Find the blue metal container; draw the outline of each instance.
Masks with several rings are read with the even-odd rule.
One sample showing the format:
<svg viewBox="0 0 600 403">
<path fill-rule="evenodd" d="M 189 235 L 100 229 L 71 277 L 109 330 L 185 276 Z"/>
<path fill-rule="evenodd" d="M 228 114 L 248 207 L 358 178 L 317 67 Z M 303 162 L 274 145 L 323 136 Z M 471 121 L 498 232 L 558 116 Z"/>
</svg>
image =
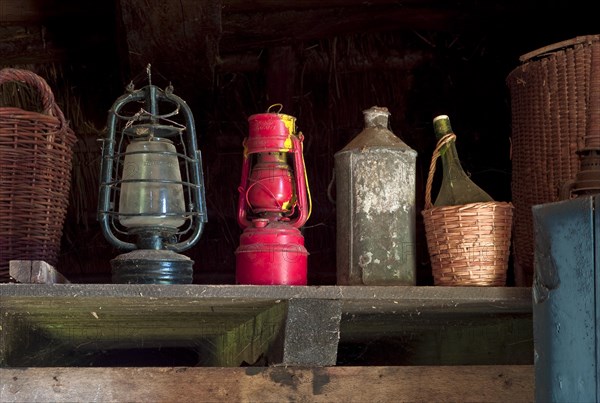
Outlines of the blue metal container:
<svg viewBox="0 0 600 403">
<path fill-rule="evenodd" d="M 599 402 L 600 396 L 600 195 L 593 195 L 560 202 L 537 205 L 532 207 L 535 238 L 535 248 L 533 294 L 535 385 L 535 398 L 537 402 Z"/>
</svg>

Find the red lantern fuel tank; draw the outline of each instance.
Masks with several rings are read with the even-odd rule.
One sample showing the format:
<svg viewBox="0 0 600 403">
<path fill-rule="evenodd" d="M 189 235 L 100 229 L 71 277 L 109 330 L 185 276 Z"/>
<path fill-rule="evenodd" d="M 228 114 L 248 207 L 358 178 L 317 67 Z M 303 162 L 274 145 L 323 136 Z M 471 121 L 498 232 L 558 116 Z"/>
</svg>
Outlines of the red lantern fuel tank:
<svg viewBox="0 0 600 403">
<path fill-rule="evenodd" d="M 237 267 L 236 276 L 236 283 L 241 284 L 270 285 L 307 285 L 307 261 L 308 253 L 304 245 L 304 239 L 299 230 L 286 222 L 270 221 L 266 219 L 254 219 L 251 226 L 245 229 L 240 238 L 240 244 L 236 252 Z"/>
</svg>

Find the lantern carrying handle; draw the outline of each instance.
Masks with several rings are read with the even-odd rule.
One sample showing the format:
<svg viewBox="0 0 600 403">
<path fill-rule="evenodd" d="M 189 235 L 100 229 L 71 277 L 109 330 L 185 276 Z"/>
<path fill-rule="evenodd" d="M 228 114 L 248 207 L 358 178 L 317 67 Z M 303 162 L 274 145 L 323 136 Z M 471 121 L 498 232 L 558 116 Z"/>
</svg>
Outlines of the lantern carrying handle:
<svg viewBox="0 0 600 403">
<path fill-rule="evenodd" d="M 276 104 L 273 104 L 267 108 L 267 113 L 277 113 L 277 114 L 281 113 L 281 112 L 283 108 L 283 104 L 279 103 L 274 103 Z M 280 108 L 275 112 L 272 111 L 272 108 L 275 108 L 278 107 Z"/>
</svg>

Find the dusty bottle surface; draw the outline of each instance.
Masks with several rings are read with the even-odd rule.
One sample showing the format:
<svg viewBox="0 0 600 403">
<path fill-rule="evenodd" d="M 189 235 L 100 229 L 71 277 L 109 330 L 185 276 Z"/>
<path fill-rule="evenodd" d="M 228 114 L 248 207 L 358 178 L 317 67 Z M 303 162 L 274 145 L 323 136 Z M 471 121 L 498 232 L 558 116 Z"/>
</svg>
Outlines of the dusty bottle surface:
<svg viewBox="0 0 600 403">
<path fill-rule="evenodd" d="M 489 194 L 488 194 L 470 179 L 462 167 L 456 149 L 455 140 L 451 140 L 448 144 L 442 147 L 440 151 L 442 162 L 443 176 L 439 192 L 434 203 L 435 207 L 457 205 L 480 202 L 488 202 L 493 200 Z M 445 136 L 449 134 L 454 133 L 451 126 L 449 117 L 446 115 L 441 115 L 433 118 L 433 125 L 435 134 L 438 141 Z"/>
<path fill-rule="evenodd" d="M 388 128 L 389 112 L 387 108 L 375 106 L 363 112 L 365 123 L 364 129 L 341 150 L 335 154 L 337 234 L 337 282 L 341 285 L 416 285 L 415 221 L 415 167 L 417 153 L 408 146 Z"/>
</svg>

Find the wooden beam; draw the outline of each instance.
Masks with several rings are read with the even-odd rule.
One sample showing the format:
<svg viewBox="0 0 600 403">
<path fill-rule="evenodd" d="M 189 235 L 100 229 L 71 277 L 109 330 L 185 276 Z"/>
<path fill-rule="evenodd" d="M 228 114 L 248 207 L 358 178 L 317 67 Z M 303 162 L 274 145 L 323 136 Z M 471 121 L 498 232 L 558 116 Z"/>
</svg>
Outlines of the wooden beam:
<svg viewBox="0 0 600 403">
<path fill-rule="evenodd" d="M 399 312 L 426 311 L 436 310 L 444 312 L 450 310 L 464 313 L 475 312 L 498 313 L 532 313 L 531 287 L 472 287 L 392 286 L 308 286 L 304 287 L 288 286 L 214 285 L 182 285 L 175 287 L 170 286 L 135 284 L 72 284 L 50 285 L 0 284 L 0 307 L 6 308 L 15 307 L 39 306 L 39 301 L 45 299 L 49 303 L 64 300 L 67 305 L 55 305 L 60 309 L 69 309 L 73 306 L 80 307 L 90 303 L 94 305 L 99 297 L 117 301 L 124 301 L 133 305 L 146 303 L 149 299 L 152 304 L 157 304 L 158 300 L 165 304 L 172 303 L 174 298 L 181 302 L 193 300 L 203 300 L 208 302 L 217 299 L 223 302 L 239 304 L 270 304 L 273 300 L 302 299 L 334 299 L 343 301 L 343 310 L 348 313 L 371 312 L 394 310 Z"/>
<path fill-rule="evenodd" d="M 389 30 L 410 30 L 432 29 L 446 31 L 455 26 L 464 29 L 467 14 L 453 9 L 442 10 L 434 9 L 396 7 L 388 5 L 379 7 L 351 7 L 310 10 L 279 10 L 271 12 L 234 14 L 223 16 L 223 35 L 221 41 L 221 52 L 226 53 L 266 47 L 277 46 L 361 32 L 379 32 Z"/>
<path fill-rule="evenodd" d="M 292 299 L 289 304 L 286 326 L 282 363 L 286 365 L 307 366 L 318 366 L 335 365 L 337 358 L 338 342 L 340 338 L 341 301 L 322 300 Z"/>
<path fill-rule="evenodd" d="M 100 67 L 114 63 L 115 55 L 115 12 L 113 2 L 92 2 L 85 4 L 75 0 L 3 0 L 0 4 L 0 67 L 11 66 L 20 66 L 30 64 L 36 65 L 52 63 L 71 65 L 78 62 L 84 65 L 92 65 L 98 67 L 104 74 L 108 72 Z M 86 74 L 90 74 L 91 70 L 87 67 Z"/>
<path fill-rule="evenodd" d="M 479 31 L 488 32 L 494 25 L 501 26 L 515 17 L 512 9 L 518 5 L 505 2 L 468 2 L 469 4 L 455 2 L 417 1 L 400 2 L 394 1 L 377 1 L 373 2 L 355 1 L 348 2 L 324 1 L 317 5 L 315 1 L 307 2 L 293 2 L 291 6 L 277 7 L 269 1 L 245 2 L 246 6 L 239 2 L 223 1 L 222 22 L 222 35 L 220 49 L 223 54 L 251 49 L 284 45 L 301 42 L 346 35 L 390 31 L 403 31 L 407 32 L 425 30 L 459 33 Z M 534 9 L 531 5 L 519 3 L 518 8 L 524 13 Z M 306 4 L 313 4 L 309 8 Z"/>
<path fill-rule="evenodd" d="M 65 63 L 69 60 L 77 59 L 83 62 L 91 59 L 95 60 L 112 55 L 111 51 L 114 47 L 111 35 L 106 28 L 106 32 L 89 27 L 78 31 L 78 35 L 69 37 L 62 37 L 54 31 L 43 25 L 7 25 L 0 28 L 0 67 L 30 64 Z"/>
<path fill-rule="evenodd" d="M 300 366 L 335 365 L 339 341 L 352 343 L 384 338 L 395 340 L 416 339 L 425 341 L 415 346 L 428 351 L 438 345 L 442 354 L 452 354 L 446 363 L 459 364 L 495 364 L 490 355 L 479 355 L 476 362 L 457 362 L 461 351 L 468 351 L 471 339 L 482 337 L 482 351 L 497 351 L 502 364 L 528 364 L 532 358 L 531 313 L 531 289 L 506 287 L 363 287 L 341 286 L 305 287 L 281 286 L 215 286 L 183 285 L 179 286 L 111 284 L 0 284 L 0 366 L 71 366 L 73 362 L 88 366 L 104 361 L 106 355 L 126 350 L 140 352 L 146 349 L 176 348 L 200 351 L 200 365 L 237 366 L 242 362 L 253 363 L 264 353 L 269 363 Z M 454 340 L 464 341 L 460 348 L 437 342 L 436 337 L 444 337 L 440 329 L 456 328 Z M 436 355 L 427 355 L 422 363 L 436 362 Z M 497 337 L 485 337 L 499 329 L 503 334 Z M 514 328 L 516 317 L 520 326 Z M 470 333 L 477 326 L 475 335 Z"/>
<path fill-rule="evenodd" d="M 44 368 L 0 369 L 0 402 L 126 401 L 179 402 L 195 401 L 226 402 L 257 401 L 363 402 L 380 401 L 457 401 L 463 402 L 520 401 L 534 401 L 534 369 L 532 365 L 520 366 L 374 367 L 333 367 L 299 368 L 270 367 L 220 368 L 179 367 L 175 368 Z"/>
<path fill-rule="evenodd" d="M 480 7 L 497 8 L 503 5 L 507 7 L 513 7 L 524 2 L 515 0 L 489 1 L 484 4 L 477 0 L 404 0 L 401 2 L 394 0 L 306 0 L 282 3 L 281 0 L 254 0 L 250 2 L 246 0 L 222 0 L 224 13 L 244 13 L 261 12 L 277 10 L 310 10 L 332 8 L 345 8 L 352 7 L 366 9 L 381 6 L 412 7 L 443 8 L 475 8 Z"/>
<path fill-rule="evenodd" d="M 65 18 L 97 19 L 106 16 L 107 3 L 101 1 L 97 2 L 82 2 L 78 0 L 3 0 L 0 3 L 0 22 L 5 23 L 42 23 L 46 22 L 50 19 L 58 17 Z"/>
</svg>

